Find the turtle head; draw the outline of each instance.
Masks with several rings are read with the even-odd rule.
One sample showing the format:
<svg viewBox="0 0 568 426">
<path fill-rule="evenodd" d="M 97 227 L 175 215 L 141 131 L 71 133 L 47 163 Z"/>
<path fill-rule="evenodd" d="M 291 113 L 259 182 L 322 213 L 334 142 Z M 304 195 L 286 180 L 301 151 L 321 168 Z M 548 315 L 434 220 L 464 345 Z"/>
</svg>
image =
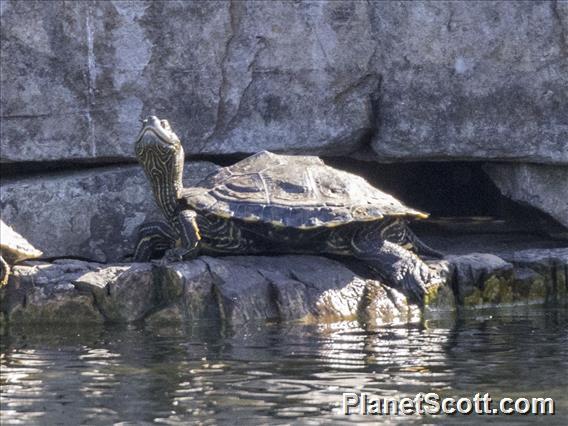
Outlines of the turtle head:
<svg viewBox="0 0 568 426">
<path fill-rule="evenodd" d="M 155 116 L 150 116 L 142 122 L 142 127 L 135 144 L 136 157 L 143 167 L 152 187 L 156 201 L 168 219 L 176 214 L 178 201 L 183 184 L 182 179 L 183 174 L 184 152 L 179 138 L 172 130 L 168 121 L 159 119 Z"/>
</svg>

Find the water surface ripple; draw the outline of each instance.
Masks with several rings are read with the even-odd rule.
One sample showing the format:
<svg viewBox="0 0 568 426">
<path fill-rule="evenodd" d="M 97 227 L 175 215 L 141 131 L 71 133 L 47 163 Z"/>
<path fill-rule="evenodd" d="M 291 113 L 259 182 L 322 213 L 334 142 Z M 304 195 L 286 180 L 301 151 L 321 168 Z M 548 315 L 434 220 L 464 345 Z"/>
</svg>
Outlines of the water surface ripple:
<svg viewBox="0 0 568 426">
<path fill-rule="evenodd" d="M 231 329 L 217 324 L 199 324 L 183 327 L 131 327 L 103 326 L 92 329 L 44 328 L 4 330 L 1 347 L 1 424 L 248 424 L 346 424 L 351 421 L 397 423 L 448 423 L 511 422 L 516 424 L 538 420 L 544 424 L 568 424 L 568 314 L 566 310 L 532 308 L 523 312 L 497 313 L 487 311 L 456 320 L 434 321 L 425 324 L 392 328 L 366 329 L 355 323 L 339 323 L 327 325 L 249 324 Z M 413 396 L 419 392 L 436 392 L 443 396 L 470 397 L 477 392 L 490 393 L 492 397 L 553 397 L 556 401 L 557 414 L 553 417 L 511 416 L 480 416 L 381 417 L 341 416 L 341 392 L 364 392 L 384 396 Z"/>
</svg>

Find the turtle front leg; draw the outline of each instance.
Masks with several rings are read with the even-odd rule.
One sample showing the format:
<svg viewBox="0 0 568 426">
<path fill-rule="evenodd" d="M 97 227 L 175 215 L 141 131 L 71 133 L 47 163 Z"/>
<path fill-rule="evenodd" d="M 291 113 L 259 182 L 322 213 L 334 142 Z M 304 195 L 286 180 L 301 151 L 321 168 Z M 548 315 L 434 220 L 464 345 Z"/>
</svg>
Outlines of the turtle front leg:
<svg viewBox="0 0 568 426">
<path fill-rule="evenodd" d="M 0 287 L 5 285 L 7 284 L 10 272 L 10 267 L 9 265 L 4 258 L 0 255 Z"/>
<path fill-rule="evenodd" d="M 373 233 L 366 235 L 360 235 L 352 240 L 352 248 L 353 256 L 364 261 L 384 279 L 389 284 L 396 288 L 401 288 L 406 295 L 408 297 L 419 304 L 423 305 L 425 294 L 429 283 L 432 277 L 432 273 L 430 269 L 418 256 L 398 245 L 383 239 Z"/>
<path fill-rule="evenodd" d="M 180 241 L 180 246 L 168 250 L 163 258 L 164 262 L 172 262 L 195 258 L 198 254 L 199 250 L 199 242 L 201 239 L 201 235 L 196 221 L 197 213 L 192 210 L 182 210 L 176 218 L 176 224 L 179 229 Z"/>
<path fill-rule="evenodd" d="M 166 222 L 156 221 L 158 222 L 148 222 L 141 225 L 138 230 L 138 239 L 133 259 L 137 262 L 144 262 L 148 261 L 155 256 L 157 252 L 164 251 L 171 249 L 175 246 L 176 240 L 176 234 L 173 228 Z"/>
<path fill-rule="evenodd" d="M 196 220 L 197 216 L 196 212 L 192 210 L 184 210 L 179 213 L 177 218 L 180 225 L 181 246 L 188 251 L 187 256 L 193 257 L 197 255 L 198 247 L 201 236 Z"/>
</svg>

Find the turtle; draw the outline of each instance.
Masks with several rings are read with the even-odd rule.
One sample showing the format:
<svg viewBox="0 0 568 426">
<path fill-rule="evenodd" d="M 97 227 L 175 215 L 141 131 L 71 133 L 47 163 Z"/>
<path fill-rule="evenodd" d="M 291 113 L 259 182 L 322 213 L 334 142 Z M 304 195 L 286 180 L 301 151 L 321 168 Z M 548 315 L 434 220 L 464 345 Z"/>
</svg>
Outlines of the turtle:
<svg viewBox="0 0 568 426">
<path fill-rule="evenodd" d="M 28 259 L 34 259 L 42 256 L 43 252 L 37 249 L 33 246 L 23 237 L 12 228 L 1 220 L 0 221 L 0 286 L 4 286 L 8 282 L 8 278 L 11 270 L 10 266 L 21 261 Z"/>
<path fill-rule="evenodd" d="M 244 254 L 316 254 L 353 257 L 362 260 L 388 284 L 403 289 L 406 295 L 421 304 L 428 286 L 436 275 L 417 254 L 439 258 L 442 254 L 423 243 L 408 227 L 408 220 L 428 218 L 427 213 L 408 207 L 392 196 L 374 187 L 361 177 L 329 166 L 316 156 L 284 155 L 261 151 L 227 167 L 219 168 L 193 187 L 184 188 L 182 182 L 184 155 L 182 144 L 167 120 L 151 116 L 144 121 L 135 143 L 135 154 L 149 181 L 157 204 L 166 220 L 143 223 L 138 230 L 138 238 L 133 257 L 135 261 L 147 261 L 165 254 L 161 261 L 189 259 L 201 254 L 211 255 Z"/>
</svg>

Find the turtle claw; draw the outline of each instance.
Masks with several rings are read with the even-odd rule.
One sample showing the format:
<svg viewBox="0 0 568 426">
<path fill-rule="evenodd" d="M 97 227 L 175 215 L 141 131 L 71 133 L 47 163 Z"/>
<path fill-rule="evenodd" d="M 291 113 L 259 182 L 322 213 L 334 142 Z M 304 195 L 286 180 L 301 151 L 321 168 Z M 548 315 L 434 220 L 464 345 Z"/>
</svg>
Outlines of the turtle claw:
<svg viewBox="0 0 568 426">
<path fill-rule="evenodd" d="M 432 268 L 428 267 L 421 270 L 421 275 L 424 275 L 424 279 L 418 280 L 418 288 L 416 284 L 410 287 L 405 287 L 414 298 L 421 307 L 425 307 L 426 295 L 434 289 L 438 288 L 443 285 L 444 285 L 445 281 L 443 274 L 439 271 Z"/>
<path fill-rule="evenodd" d="M 177 248 L 168 249 L 162 258 L 156 262 L 161 266 L 167 265 L 167 264 L 179 262 L 183 261 L 189 252 L 190 251 L 184 248 L 177 247 Z"/>
<path fill-rule="evenodd" d="M 403 288 L 406 294 L 420 306 L 424 306 L 426 295 L 433 289 L 443 284 L 444 280 L 441 274 L 429 267 L 421 267 L 415 272 L 416 274 L 413 279 L 403 280 Z"/>
<path fill-rule="evenodd" d="M 427 292 L 427 282 L 422 277 L 412 276 L 415 274 L 411 274 L 404 277 L 401 281 L 401 289 L 408 299 L 421 306 L 424 304 L 425 296 Z"/>
<path fill-rule="evenodd" d="M 410 302 L 423 306 L 430 286 L 439 283 L 439 275 L 417 256 L 413 253 L 398 245 L 386 240 L 374 239 L 372 234 L 353 243 L 353 255 L 364 261 L 392 286 L 401 290 L 406 296 Z"/>
<path fill-rule="evenodd" d="M 153 260 L 152 263 L 158 266 L 165 266 L 172 263 L 175 263 L 194 258 L 197 254 L 197 250 L 191 250 L 180 247 L 175 247 L 177 248 L 168 249 L 162 258 L 158 260 Z"/>
</svg>

